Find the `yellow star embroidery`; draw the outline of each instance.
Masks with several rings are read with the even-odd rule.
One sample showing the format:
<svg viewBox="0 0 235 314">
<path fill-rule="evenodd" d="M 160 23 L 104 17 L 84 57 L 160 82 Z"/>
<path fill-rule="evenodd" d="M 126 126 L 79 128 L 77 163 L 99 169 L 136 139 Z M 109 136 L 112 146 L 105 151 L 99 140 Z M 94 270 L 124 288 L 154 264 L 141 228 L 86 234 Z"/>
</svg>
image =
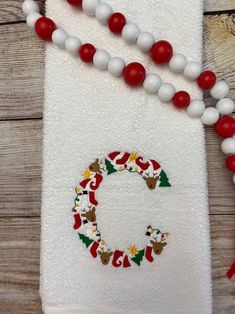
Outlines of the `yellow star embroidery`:
<svg viewBox="0 0 235 314">
<path fill-rule="evenodd" d="M 137 152 L 132 152 L 130 156 L 128 161 L 131 162 L 135 161 L 139 156 Z"/>
<path fill-rule="evenodd" d="M 85 179 L 89 179 L 92 175 L 92 174 L 89 169 L 86 169 L 82 174 L 82 175 Z"/>
<path fill-rule="evenodd" d="M 135 256 L 138 252 L 138 248 L 134 245 L 133 245 L 129 247 L 130 254 L 133 256 Z"/>
</svg>

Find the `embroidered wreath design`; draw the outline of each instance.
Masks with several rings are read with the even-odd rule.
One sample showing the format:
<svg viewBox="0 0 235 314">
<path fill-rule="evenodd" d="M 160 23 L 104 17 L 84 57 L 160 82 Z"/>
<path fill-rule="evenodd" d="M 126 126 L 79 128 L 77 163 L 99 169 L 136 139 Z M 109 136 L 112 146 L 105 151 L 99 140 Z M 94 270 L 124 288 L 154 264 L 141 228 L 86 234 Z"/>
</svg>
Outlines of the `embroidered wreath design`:
<svg viewBox="0 0 235 314">
<path fill-rule="evenodd" d="M 99 187 L 105 175 L 110 175 L 119 172 L 126 171 L 140 175 L 144 180 L 150 190 L 160 187 L 171 187 L 166 174 L 157 161 L 153 160 L 144 161 L 144 159 L 135 152 L 130 153 L 126 152 L 113 152 L 104 158 L 97 159 L 82 173 L 83 179 L 76 189 L 77 196 L 75 200 L 75 206 L 73 209 L 75 223 L 74 228 L 78 233 L 79 237 L 85 245 L 90 251 L 91 255 L 95 258 L 99 256 L 103 265 L 108 265 L 111 260 L 114 267 L 122 267 L 127 268 L 135 264 L 139 266 L 145 257 L 149 262 L 153 262 L 153 253 L 160 256 L 166 245 L 166 239 L 170 233 L 162 233 L 159 229 L 155 229 L 148 225 L 146 233 L 148 240 L 145 248 L 139 249 L 133 244 L 125 250 L 111 249 L 102 238 L 96 219 L 96 209 L 98 202 L 95 197 L 95 192 Z"/>
</svg>

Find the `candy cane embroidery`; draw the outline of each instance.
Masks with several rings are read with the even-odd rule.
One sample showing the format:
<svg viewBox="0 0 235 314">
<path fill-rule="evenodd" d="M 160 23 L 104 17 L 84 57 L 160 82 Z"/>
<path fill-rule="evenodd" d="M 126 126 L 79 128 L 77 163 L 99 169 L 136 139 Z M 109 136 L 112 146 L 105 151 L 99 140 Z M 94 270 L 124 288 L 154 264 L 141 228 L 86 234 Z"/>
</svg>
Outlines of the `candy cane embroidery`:
<svg viewBox="0 0 235 314">
<path fill-rule="evenodd" d="M 124 171 L 140 175 L 150 190 L 160 187 L 171 187 L 166 174 L 158 162 L 152 159 L 145 161 L 138 153 L 134 152 L 130 153 L 126 152 L 112 152 L 105 158 L 97 158 L 82 174 L 83 178 L 76 190 L 77 195 L 75 199 L 75 207 L 73 208 L 74 220 L 74 229 L 78 233 L 79 237 L 84 244 L 90 251 L 91 255 L 95 258 L 99 257 L 103 265 L 111 264 L 115 267 L 122 267 L 127 268 L 136 265 L 140 266 L 144 258 L 151 263 L 154 261 L 153 254 L 157 255 L 161 255 L 166 245 L 166 240 L 170 233 L 162 233 L 159 229 L 155 229 L 151 226 L 147 226 L 146 235 L 148 238 L 146 246 L 140 250 L 135 245 L 131 245 L 127 248 L 123 250 L 115 249 L 110 248 L 102 238 L 96 219 L 96 208 L 98 205 L 95 195 L 95 191 L 99 188 L 105 176 Z"/>
</svg>

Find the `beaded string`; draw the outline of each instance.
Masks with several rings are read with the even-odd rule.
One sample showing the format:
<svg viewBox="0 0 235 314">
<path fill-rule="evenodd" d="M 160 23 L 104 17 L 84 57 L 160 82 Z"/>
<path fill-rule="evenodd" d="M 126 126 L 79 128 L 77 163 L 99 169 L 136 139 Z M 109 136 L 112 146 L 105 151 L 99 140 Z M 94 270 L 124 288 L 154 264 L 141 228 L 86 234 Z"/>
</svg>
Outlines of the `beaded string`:
<svg viewBox="0 0 235 314">
<path fill-rule="evenodd" d="M 150 52 L 153 60 L 159 64 L 168 63 L 171 71 L 177 73 L 183 72 L 185 77 L 191 80 L 197 80 L 199 87 L 206 89 L 210 89 L 211 96 L 217 100 L 216 108 L 212 107 L 206 108 L 203 100 L 191 100 L 190 95 L 185 91 L 180 91 L 176 92 L 174 86 L 169 83 L 163 83 L 159 75 L 151 73 L 147 74 L 143 65 L 137 62 L 133 62 L 126 65 L 123 59 L 117 57 L 111 58 L 107 51 L 101 50 L 97 50 L 92 44 L 88 43 L 83 44 L 79 38 L 71 37 L 63 30 L 57 26 L 52 20 L 46 17 L 42 17 L 39 11 L 39 7 L 34 0 L 25 0 L 22 7 L 24 13 L 27 17 L 26 21 L 30 27 L 35 29 L 36 34 L 42 39 L 46 41 L 52 41 L 57 47 L 67 50 L 72 56 L 80 56 L 81 60 L 86 63 L 92 63 L 101 71 L 108 70 L 111 75 L 115 77 L 122 77 L 128 86 L 137 87 L 142 85 L 146 92 L 152 94 L 156 94 L 162 102 L 172 102 L 177 109 L 187 108 L 188 115 L 193 118 L 200 118 L 205 125 L 214 125 L 215 131 L 220 137 L 224 138 L 221 145 L 222 151 L 228 156 L 225 162 L 226 166 L 233 174 L 233 181 L 235 184 L 235 120 L 231 115 L 235 108 L 234 102 L 228 98 L 229 88 L 226 82 L 222 81 L 217 81 L 215 74 L 211 71 L 202 71 L 202 66 L 196 62 L 187 62 L 186 57 L 181 54 L 174 54 L 173 49 L 170 43 L 164 40 L 156 41 L 153 35 L 148 32 L 141 32 L 136 24 L 126 22 L 125 16 L 120 13 L 113 13 L 112 8 L 108 4 L 102 3 L 98 0 L 66 0 L 71 6 L 82 8 L 85 14 L 96 17 L 102 24 L 107 24 L 110 30 L 116 34 L 121 34 L 125 41 L 131 44 L 136 43 L 139 48 L 144 52 Z"/>
<path fill-rule="evenodd" d="M 185 55 L 178 53 L 174 53 L 173 48 L 170 42 L 166 40 L 156 40 L 155 36 L 151 33 L 146 31 L 142 32 L 137 24 L 131 22 L 127 22 L 126 16 L 119 12 L 114 13 L 112 8 L 109 4 L 101 2 L 98 0 L 66 0 L 72 7 L 81 9 L 87 16 L 95 16 L 98 21 L 103 25 L 106 25 L 113 34 L 117 35 L 121 35 L 125 42 L 130 45 L 136 44 L 140 51 L 144 53 L 149 53 L 153 61 L 157 64 L 168 64 L 170 70 L 174 73 L 183 73 L 184 77 L 190 81 L 196 80 L 200 88 L 204 90 L 210 90 L 211 95 L 214 99 L 219 100 L 225 98 L 229 92 L 229 85 L 224 81 L 217 82 L 217 78 L 214 72 L 209 70 L 203 70 L 202 65 L 198 62 L 192 61 L 188 62 Z M 219 113 L 223 114 L 231 114 L 234 108 L 234 104 L 231 100 L 226 99 L 227 105 L 225 110 L 224 100 L 219 103 L 217 107 Z M 181 92 L 181 103 L 177 104 L 177 100 L 175 98 L 175 104 L 177 108 L 188 107 L 188 99 L 187 95 Z"/>
</svg>

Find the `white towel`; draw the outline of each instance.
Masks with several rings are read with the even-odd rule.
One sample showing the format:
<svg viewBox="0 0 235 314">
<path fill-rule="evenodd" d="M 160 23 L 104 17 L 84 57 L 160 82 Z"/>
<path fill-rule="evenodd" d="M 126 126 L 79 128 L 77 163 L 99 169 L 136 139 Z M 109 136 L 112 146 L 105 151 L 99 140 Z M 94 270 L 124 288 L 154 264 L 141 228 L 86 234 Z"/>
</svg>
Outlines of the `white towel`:
<svg viewBox="0 0 235 314">
<path fill-rule="evenodd" d="M 138 313 L 147 314 L 208 314 L 212 312 L 209 226 L 208 219 L 206 158 L 203 127 L 200 121 L 190 119 L 185 112 L 179 112 L 168 104 L 161 104 L 156 96 L 147 94 L 141 89 L 132 89 L 126 86 L 121 79 L 115 79 L 106 72 L 100 72 L 92 66 L 87 65 L 49 44 L 46 51 L 44 126 L 44 145 L 41 264 L 41 296 L 45 313 L 68 314 Z M 72 211 L 76 194 L 74 189 L 80 183 L 82 172 L 97 158 L 104 157 L 114 151 L 130 152 L 135 151 L 147 159 L 155 159 L 160 163 L 167 174 L 172 186 L 168 188 L 160 188 L 150 191 L 140 177 L 126 172 L 114 174 L 105 179 L 96 195 L 100 202 L 96 212 L 100 230 L 107 243 L 114 248 L 126 248 L 133 244 L 140 246 L 146 242 L 145 228 L 150 224 L 154 227 L 170 234 L 163 252 L 159 257 L 154 256 L 154 262 L 150 263 L 144 259 L 142 266 L 134 265 L 130 268 L 116 268 L 111 265 L 104 266 L 98 257 L 94 259 L 73 228 L 73 216 Z M 141 29 L 150 31 L 160 38 L 165 38 L 172 42 L 176 51 L 186 54 L 190 60 L 201 60 L 202 40 L 202 0 L 106 0 L 115 10 L 125 13 L 129 21 L 138 23 Z M 174 83 L 178 89 L 187 89 L 194 98 L 202 97 L 196 85 L 186 82 L 179 76 L 173 76 L 165 68 L 160 69 L 135 47 L 126 45 L 120 37 L 115 37 L 95 20 L 78 11 L 74 11 L 64 0 L 47 0 L 47 14 L 72 35 L 80 37 L 83 42 L 93 42 L 98 48 L 105 49 L 113 56 L 123 57 L 127 61 L 141 61 L 150 72 L 160 73 L 165 80 Z"/>
</svg>

